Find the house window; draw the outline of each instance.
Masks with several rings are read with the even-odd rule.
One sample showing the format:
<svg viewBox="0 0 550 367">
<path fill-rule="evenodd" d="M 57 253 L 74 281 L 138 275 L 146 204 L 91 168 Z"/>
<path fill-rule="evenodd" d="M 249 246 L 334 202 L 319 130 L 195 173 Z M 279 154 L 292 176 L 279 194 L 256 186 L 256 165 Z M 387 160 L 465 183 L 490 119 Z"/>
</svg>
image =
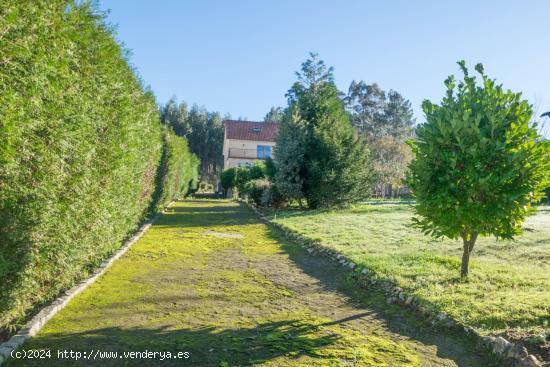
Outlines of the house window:
<svg viewBox="0 0 550 367">
<path fill-rule="evenodd" d="M 258 145 L 257 148 L 257 158 L 266 158 L 271 157 L 271 146 Z"/>
</svg>

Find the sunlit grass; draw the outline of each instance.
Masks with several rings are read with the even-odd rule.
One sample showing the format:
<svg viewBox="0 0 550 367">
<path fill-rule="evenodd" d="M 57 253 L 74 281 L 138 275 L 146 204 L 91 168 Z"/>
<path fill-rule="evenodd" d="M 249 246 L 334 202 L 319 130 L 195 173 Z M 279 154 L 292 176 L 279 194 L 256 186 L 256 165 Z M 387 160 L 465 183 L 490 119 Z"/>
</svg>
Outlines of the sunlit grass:
<svg viewBox="0 0 550 367">
<path fill-rule="evenodd" d="M 484 333 L 496 333 L 513 330 L 517 332 L 534 334 L 549 333 L 550 326 L 550 207 L 542 207 L 524 223 L 524 233 L 513 241 L 498 241 L 493 238 L 482 238 L 478 240 L 472 256 L 469 281 L 461 281 L 459 274 L 462 245 L 459 240 L 436 240 L 426 236 L 410 226 L 413 213 L 410 204 L 397 202 L 389 203 L 378 202 L 362 204 L 346 210 L 332 211 L 266 211 L 270 218 L 294 231 L 316 240 L 345 254 L 355 262 L 375 271 L 378 277 L 391 280 L 464 323 L 475 327 Z"/>
</svg>

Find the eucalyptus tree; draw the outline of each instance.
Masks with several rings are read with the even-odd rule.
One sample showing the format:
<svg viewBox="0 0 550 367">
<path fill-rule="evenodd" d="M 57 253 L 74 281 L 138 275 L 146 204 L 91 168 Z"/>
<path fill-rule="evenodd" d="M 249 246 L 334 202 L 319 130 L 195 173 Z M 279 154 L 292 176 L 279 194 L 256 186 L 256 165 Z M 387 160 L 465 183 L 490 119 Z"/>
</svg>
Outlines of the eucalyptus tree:
<svg viewBox="0 0 550 367">
<path fill-rule="evenodd" d="M 350 118 L 357 131 L 367 142 L 370 148 L 373 167 L 377 174 L 377 179 L 375 185 L 375 194 L 383 197 L 388 193 L 399 193 L 399 189 L 403 184 L 403 180 L 411 155 L 410 147 L 404 142 L 414 136 L 414 127 L 415 121 L 410 102 L 397 92 L 392 90 L 386 92 L 377 84 L 368 84 L 363 81 L 352 81 L 347 94 L 343 99 L 350 114 Z"/>
<path fill-rule="evenodd" d="M 389 135 L 398 140 L 404 141 L 413 135 L 415 121 L 410 101 L 406 99 L 399 93 L 393 90 L 386 92 L 377 84 L 368 84 L 363 81 L 352 81 L 349 88 L 348 93 L 343 99 L 351 116 L 351 121 L 358 131 L 371 139 L 375 139 Z"/>
<path fill-rule="evenodd" d="M 224 129 L 221 116 L 218 112 L 209 112 L 204 108 L 194 104 L 190 110 L 185 102 L 177 103 L 175 98 L 171 98 L 165 105 L 160 107 L 160 112 L 163 123 L 169 125 L 177 135 L 185 137 L 188 141 L 190 150 L 199 157 L 201 162 L 200 169 L 201 179 L 209 181 L 215 181 L 221 171 L 223 164 L 223 159 L 222 155 L 223 143 Z"/>
</svg>

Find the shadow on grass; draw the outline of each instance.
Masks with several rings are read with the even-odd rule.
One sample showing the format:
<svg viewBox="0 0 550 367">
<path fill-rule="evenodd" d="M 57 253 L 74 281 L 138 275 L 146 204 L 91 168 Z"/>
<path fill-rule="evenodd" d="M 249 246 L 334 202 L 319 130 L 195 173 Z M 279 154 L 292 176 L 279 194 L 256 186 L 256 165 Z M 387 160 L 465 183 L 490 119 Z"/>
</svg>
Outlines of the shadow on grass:
<svg viewBox="0 0 550 367">
<path fill-rule="evenodd" d="M 452 360 L 459 366 L 495 366 L 500 365 L 491 359 L 479 354 L 476 348 L 476 341 L 467 338 L 462 331 L 437 329 L 429 326 L 419 317 L 396 305 L 387 305 L 385 296 L 380 290 L 373 288 L 367 290 L 359 286 L 352 274 L 347 268 L 338 267 L 329 259 L 321 257 L 313 257 L 297 244 L 285 237 L 281 230 L 272 225 L 267 225 L 268 231 L 267 236 L 280 243 L 281 250 L 288 255 L 291 261 L 310 277 L 317 279 L 324 290 L 337 293 L 349 300 L 350 305 L 358 309 L 358 315 L 352 319 L 359 319 L 370 314 L 384 323 L 389 331 L 414 340 L 429 348 L 435 347 L 440 358 Z M 238 207 L 232 206 L 217 206 L 214 214 L 220 214 L 220 226 L 228 222 L 236 225 L 261 223 L 254 213 L 243 204 Z M 292 211 L 292 215 L 308 216 L 315 215 L 318 211 Z M 212 209 L 204 207 L 204 211 L 194 208 L 187 212 L 204 213 Z M 352 320 L 345 319 L 337 321 L 344 324 Z M 410 203 L 402 202 L 404 210 Z M 185 225 L 190 222 L 188 218 Z M 214 218 L 210 218 L 210 224 Z M 231 218 L 227 218 L 228 213 Z"/>
<path fill-rule="evenodd" d="M 354 307 L 369 311 L 363 315 L 371 315 L 383 322 L 388 330 L 392 332 L 414 340 L 429 348 L 436 347 L 438 357 L 454 361 L 459 366 L 499 366 L 498 362 L 479 353 L 476 349 L 476 342 L 467 337 L 459 330 L 446 330 L 430 327 L 418 316 L 396 305 L 388 305 L 385 296 L 382 291 L 376 288 L 364 288 L 360 287 L 352 272 L 346 268 L 338 267 L 327 258 L 309 255 L 303 248 L 285 237 L 282 231 L 272 225 L 268 225 L 269 236 L 278 241 L 293 263 L 308 275 L 318 280 L 324 290 L 338 293 L 348 299 L 350 304 Z"/>
<path fill-rule="evenodd" d="M 99 365 L 104 366 L 188 366 L 234 366 L 258 364 L 283 356 L 293 359 L 302 356 L 321 357 L 317 351 L 337 342 L 339 336 L 322 331 L 322 325 L 317 326 L 305 323 L 299 320 L 285 320 L 285 321 L 265 323 L 252 328 L 230 329 L 221 330 L 212 328 L 188 329 L 169 329 L 161 327 L 153 329 L 135 328 L 122 329 L 118 327 L 104 328 L 77 333 L 67 333 L 47 335 L 33 340 L 33 349 L 48 349 L 52 351 L 51 361 L 37 360 L 9 360 L 8 366 L 84 365 L 89 366 Z M 95 356 L 95 351 L 118 353 L 117 359 L 76 360 L 58 359 L 57 349 L 62 350 L 70 350 L 90 353 Z M 189 352 L 189 358 L 176 358 L 160 360 L 160 355 L 153 359 L 131 359 L 118 357 L 125 352 L 170 352 L 174 357 L 180 352 Z"/>
<path fill-rule="evenodd" d="M 337 293 L 347 299 L 350 305 L 358 309 L 358 315 L 334 322 L 344 324 L 355 321 L 361 322 L 362 318 L 374 317 L 385 325 L 388 330 L 407 339 L 412 339 L 429 349 L 436 348 L 438 357 L 454 361 L 459 366 L 495 366 L 499 364 L 481 355 L 476 351 L 475 342 L 465 337 L 462 332 L 441 330 L 430 327 L 418 317 L 395 305 L 388 305 L 383 293 L 377 289 L 361 289 L 349 270 L 334 266 L 333 262 L 321 257 L 313 257 L 297 244 L 287 239 L 278 228 L 268 224 L 268 237 L 280 243 L 282 252 L 287 254 L 292 262 L 309 276 L 317 280 L 324 290 Z M 188 226 L 236 226 L 262 223 L 245 205 L 236 206 L 233 202 L 223 206 L 218 203 L 212 206 L 198 207 L 176 207 L 171 215 L 165 217 L 173 216 L 173 225 Z M 252 347 L 264 351 L 273 347 L 266 339 L 261 337 L 254 340 Z M 296 344 L 283 345 L 279 354 L 267 354 L 274 358 L 274 356 L 297 351 Z M 297 215 L 313 215 L 315 211 L 297 211 Z M 318 347 L 326 346 L 327 340 L 318 340 Z M 247 364 L 248 362 L 242 359 L 236 361 L 227 359 L 237 364 Z M 248 360 L 257 358 L 263 360 L 254 353 Z M 164 219 L 158 225 L 167 225 Z M 245 334 L 251 331 L 240 330 Z"/>
</svg>

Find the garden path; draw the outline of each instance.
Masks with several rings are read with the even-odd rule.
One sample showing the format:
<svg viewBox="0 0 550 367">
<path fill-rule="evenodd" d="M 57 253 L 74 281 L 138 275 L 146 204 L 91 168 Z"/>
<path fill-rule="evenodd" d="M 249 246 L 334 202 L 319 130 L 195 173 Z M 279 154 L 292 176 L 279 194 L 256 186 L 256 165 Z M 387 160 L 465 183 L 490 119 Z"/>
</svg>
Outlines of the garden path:
<svg viewBox="0 0 550 367">
<path fill-rule="evenodd" d="M 359 288 L 349 274 L 322 258 L 312 257 L 298 245 L 284 238 L 279 231 L 262 222 L 244 205 L 222 200 L 187 200 L 174 204 L 129 251 L 120 259 L 94 284 L 76 297 L 45 326 L 23 349 L 51 349 L 52 358 L 44 360 L 9 359 L 8 365 L 147 366 L 233 366 L 237 365 L 304 366 L 489 366 L 490 362 L 475 354 L 470 344 L 459 336 L 432 329 L 396 305 L 387 305 L 382 294 L 376 291 Z M 171 352 L 171 358 L 131 359 L 123 352 Z M 82 353 L 80 361 L 69 358 L 58 359 L 58 349 Z M 105 359 L 98 352 L 118 352 Z"/>
</svg>

